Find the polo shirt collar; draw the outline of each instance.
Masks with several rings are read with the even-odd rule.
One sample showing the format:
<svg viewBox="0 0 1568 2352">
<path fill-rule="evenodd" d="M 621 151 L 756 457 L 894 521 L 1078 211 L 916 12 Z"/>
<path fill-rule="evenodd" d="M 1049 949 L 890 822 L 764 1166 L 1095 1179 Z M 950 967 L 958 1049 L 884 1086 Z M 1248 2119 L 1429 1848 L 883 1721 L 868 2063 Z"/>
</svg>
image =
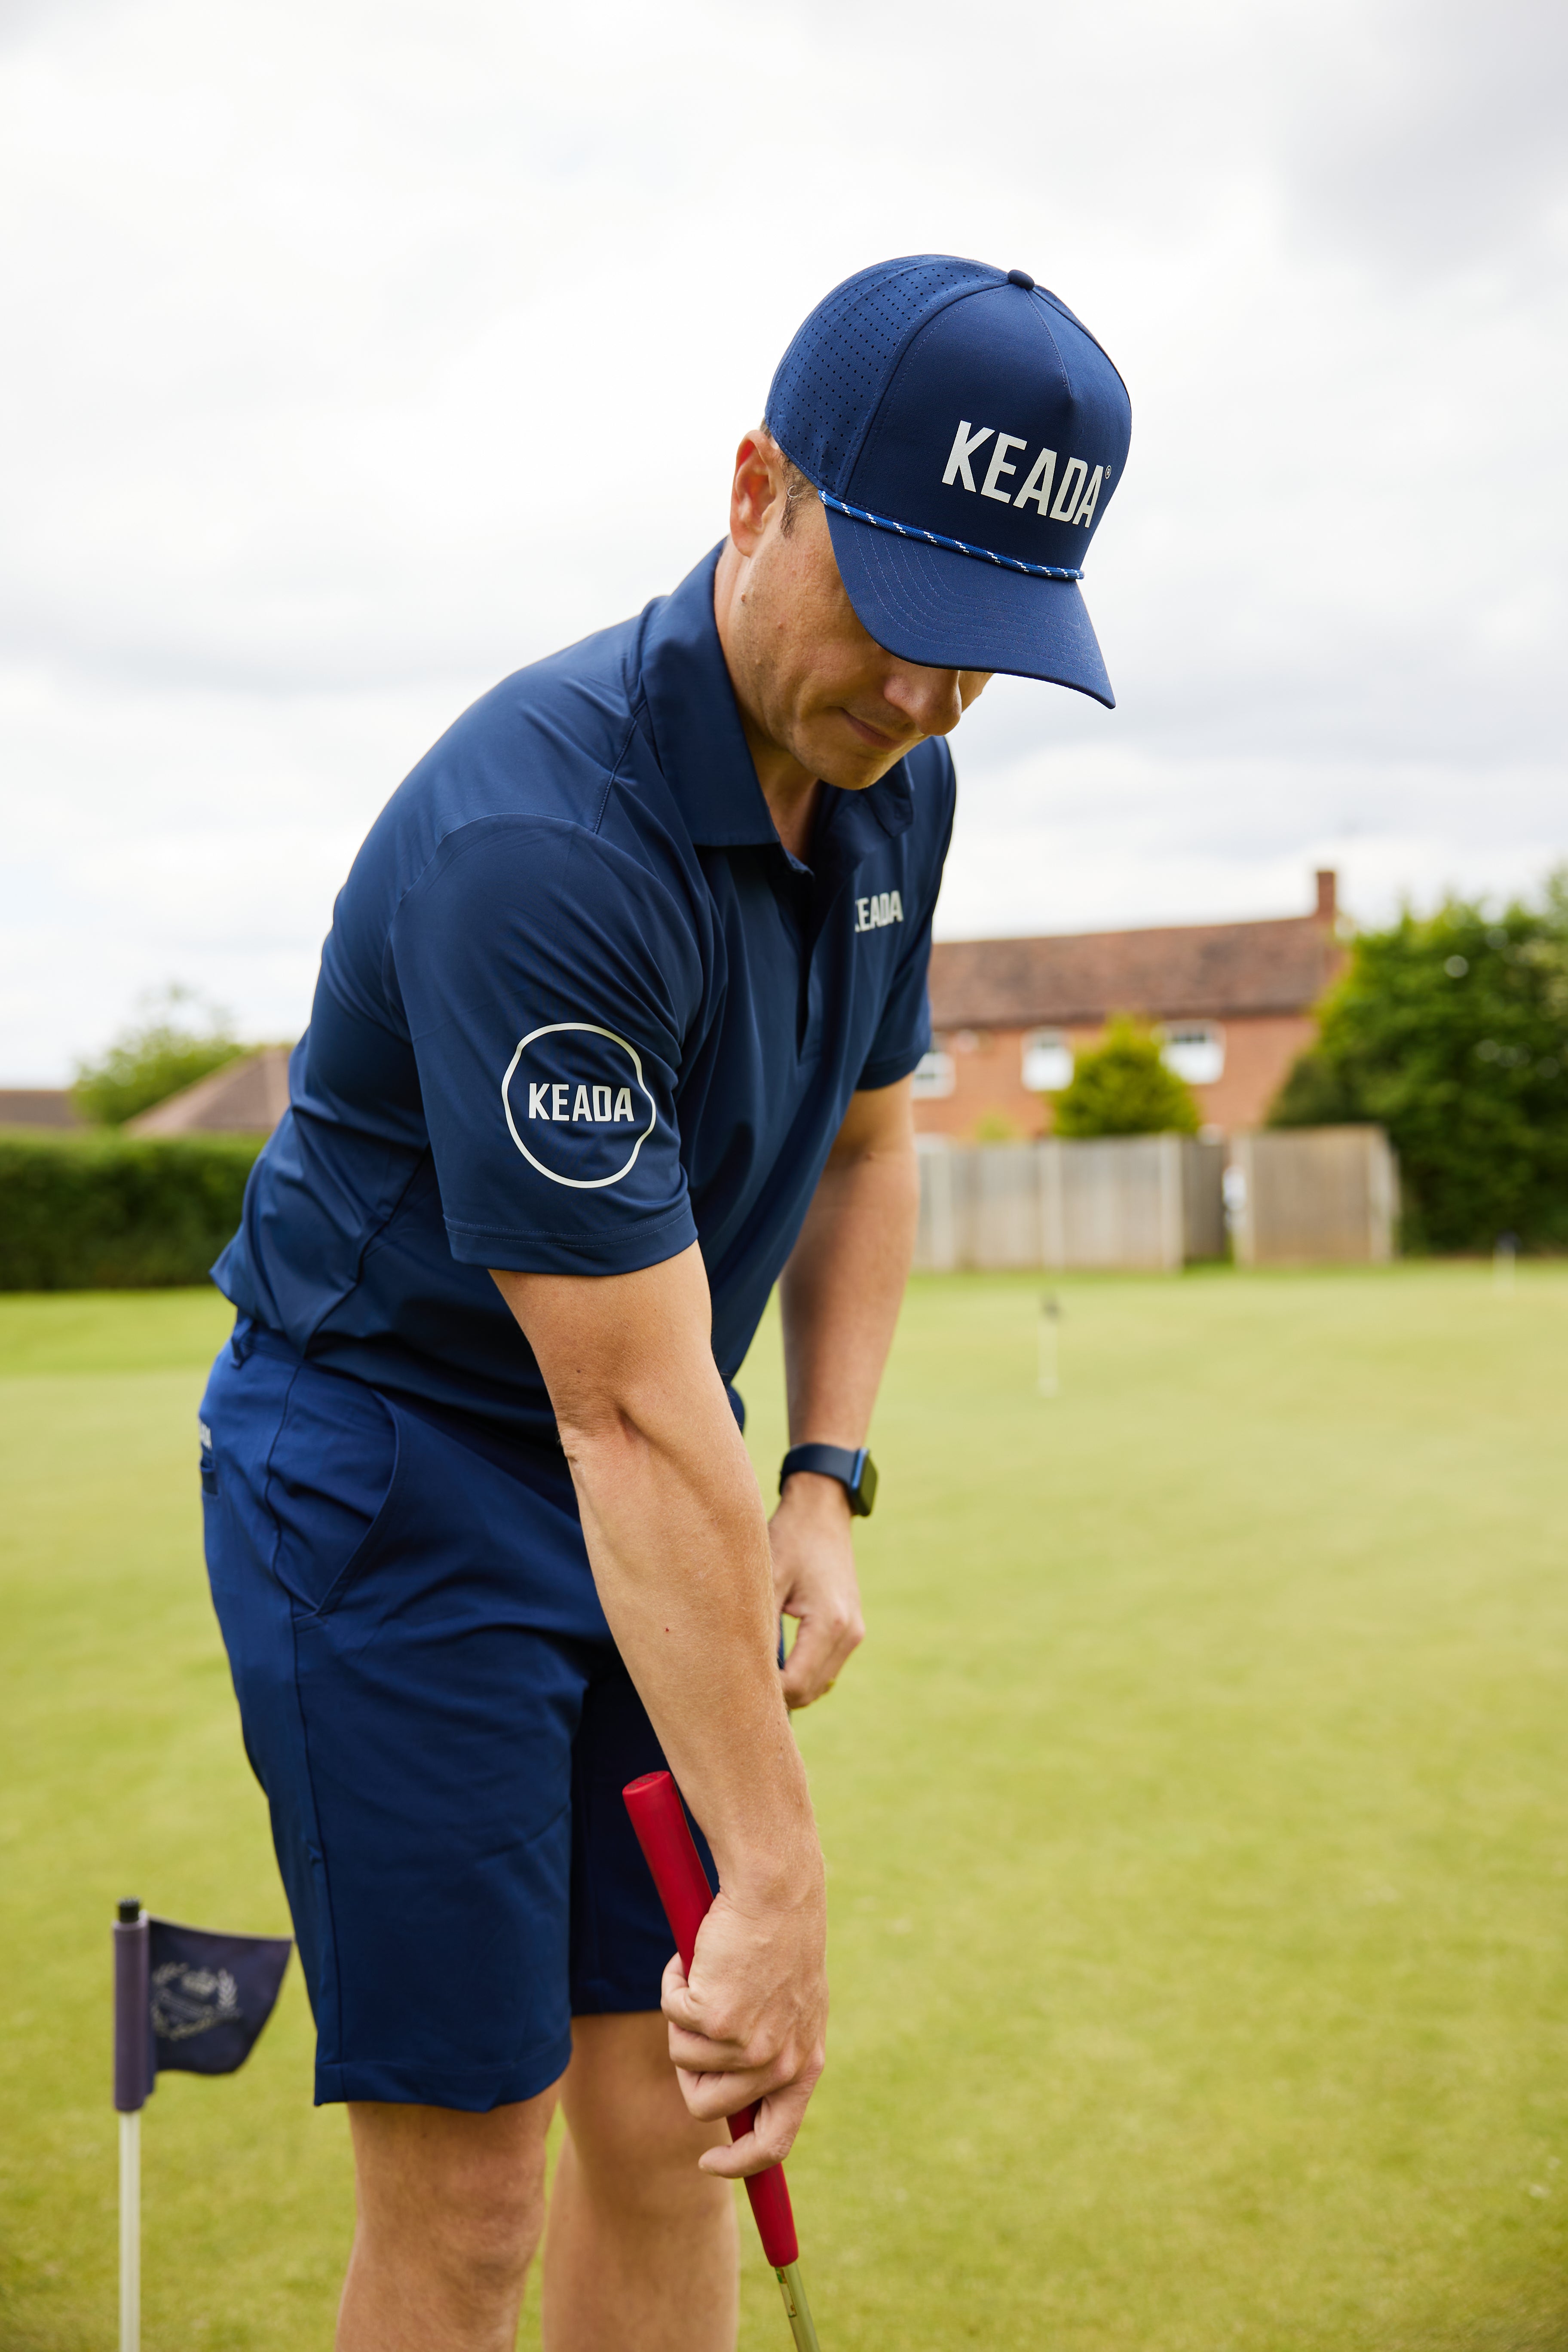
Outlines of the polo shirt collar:
<svg viewBox="0 0 1568 2352">
<path fill-rule="evenodd" d="M 759 784 L 722 654 L 713 614 L 713 581 L 721 541 L 656 608 L 643 646 L 642 683 L 658 761 L 697 847 L 725 847 L 776 844 L 776 830 Z"/>
<path fill-rule="evenodd" d="M 693 843 L 698 847 L 773 846 L 779 841 L 746 741 L 713 616 L 713 577 L 724 542 L 721 541 L 655 609 L 644 641 L 641 680 L 660 768 L 681 810 Z M 831 789 L 831 829 L 842 855 L 847 850 L 855 861 L 876 846 L 879 836 L 895 838 L 912 822 L 912 793 L 905 762 L 901 761 L 879 782 L 858 793 Z"/>
</svg>

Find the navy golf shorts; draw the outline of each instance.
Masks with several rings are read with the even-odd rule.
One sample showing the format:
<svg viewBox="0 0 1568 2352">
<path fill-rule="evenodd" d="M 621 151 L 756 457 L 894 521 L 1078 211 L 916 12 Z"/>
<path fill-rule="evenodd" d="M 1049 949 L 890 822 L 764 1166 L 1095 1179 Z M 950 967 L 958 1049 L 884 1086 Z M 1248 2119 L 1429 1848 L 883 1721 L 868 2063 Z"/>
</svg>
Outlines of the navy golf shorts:
<svg viewBox="0 0 1568 2352">
<path fill-rule="evenodd" d="M 558 1456 L 493 1436 L 305 1361 L 285 1339 L 242 1319 L 216 1363 L 201 1409 L 205 1556 L 251 1762 L 265 1792 L 317 2029 L 316 2099 L 417 2103 L 479 2112 L 536 2095 L 558 2078 L 569 2060 L 573 2015 L 656 2010 L 672 1940 L 621 1801 L 622 1786 L 664 1761 L 646 1713 L 613 1644 L 594 1590 L 569 1475 Z"/>
</svg>

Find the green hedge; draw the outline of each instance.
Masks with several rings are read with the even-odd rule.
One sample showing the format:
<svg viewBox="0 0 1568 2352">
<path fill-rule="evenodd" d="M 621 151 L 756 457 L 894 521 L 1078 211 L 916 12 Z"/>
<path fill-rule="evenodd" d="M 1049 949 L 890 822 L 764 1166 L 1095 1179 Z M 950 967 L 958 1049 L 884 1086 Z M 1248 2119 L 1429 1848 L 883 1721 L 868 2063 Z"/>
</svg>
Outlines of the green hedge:
<svg viewBox="0 0 1568 2352">
<path fill-rule="evenodd" d="M 0 1131 L 0 1291 L 151 1287 L 198 1284 L 238 1225 L 246 1179 L 265 1139 L 248 1136 L 135 1139 L 116 1134 L 50 1137 Z"/>
</svg>

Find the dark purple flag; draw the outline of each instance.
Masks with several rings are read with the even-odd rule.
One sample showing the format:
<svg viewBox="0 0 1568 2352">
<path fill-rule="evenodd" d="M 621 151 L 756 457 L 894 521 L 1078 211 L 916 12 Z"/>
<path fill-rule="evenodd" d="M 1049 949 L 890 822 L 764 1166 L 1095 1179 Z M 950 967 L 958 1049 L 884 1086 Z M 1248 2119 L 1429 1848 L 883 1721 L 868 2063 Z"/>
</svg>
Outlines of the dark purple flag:
<svg viewBox="0 0 1568 2352">
<path fill-rule="evenodd" d="M 126 2112 L 142 2105 L 162 2069 L 216 2074 L 236 2071 L 245 2062 L 276 2003 L 292 1946 L 289 1938 L 217 1934 L 141 1914 L 138 1906 L 126 1902 L 116 1927 L 115 2107 Z"/>
<path fill-rule="evenodd" d="M 149 1987 L 155 2068 L 216 2074 L 234 2072 L 245 2062 L 275 2006 L 292 1947 L 290 1938 L 218 1934 L 153 1917 L 150 1918 Z"/>
</svg>

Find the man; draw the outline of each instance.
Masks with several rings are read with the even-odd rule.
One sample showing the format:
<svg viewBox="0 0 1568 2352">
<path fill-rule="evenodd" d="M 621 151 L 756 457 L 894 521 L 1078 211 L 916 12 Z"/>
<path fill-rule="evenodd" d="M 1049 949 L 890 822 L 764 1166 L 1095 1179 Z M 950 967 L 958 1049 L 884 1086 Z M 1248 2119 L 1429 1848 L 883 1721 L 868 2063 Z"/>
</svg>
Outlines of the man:
<svg viewBox="0 0 1568 2352">
<path fill-rule="evenodd" d="M 202 1408 L 208 1562 L 253 1763 L 265 1788 L 318 2027 L 317 2099 L 350 2104 L 359 2212 L 338 2336 L 346 2352 L 508 2347 L 542 2215 L 543 2138 L 558 2095 L 567 2118 L 546 2243 L 543 2322 L 551 2352 L 718 2352 L 735 2339 L 733 2179 L 784 2156 L 822 2067 L 826 2006 L 822 1862 L 787 1710 L 822 1696 L 863 1634 L 849 1527 L 870 1500 L 865 1440 L 910 1257 L 917 1205 L 910 1075 L 929 1045 L 925 966 L 954 792 L 944 738 L 998 667 L 1112 698 L 1075 583 L 1129 445 L 1127 394 L 1099 345 L 1028 274 L 927 256 L 869 268 L 834 291 L 798 331 L 735 465 L 728 539 L 668 599 L 505 682 L 462 717 L 387 803 L 340 895 L 286 1118 L 259 1160 L 217 1279 L 239 1313 Z M 667 1759 L 706 1839 L 721 1889 L 686 1981 L 625 1818 L 620 1786 Z M 730 1387 L 775 1279 L 781 1283 L 792 1442 L 771 1527 L 764 1519 Z M 755 2100 L 755 2130 L 730 2147 L 722 2118 Z M 799 1627 L 781 1675 L 780 1612 Z"/>
</svg>

